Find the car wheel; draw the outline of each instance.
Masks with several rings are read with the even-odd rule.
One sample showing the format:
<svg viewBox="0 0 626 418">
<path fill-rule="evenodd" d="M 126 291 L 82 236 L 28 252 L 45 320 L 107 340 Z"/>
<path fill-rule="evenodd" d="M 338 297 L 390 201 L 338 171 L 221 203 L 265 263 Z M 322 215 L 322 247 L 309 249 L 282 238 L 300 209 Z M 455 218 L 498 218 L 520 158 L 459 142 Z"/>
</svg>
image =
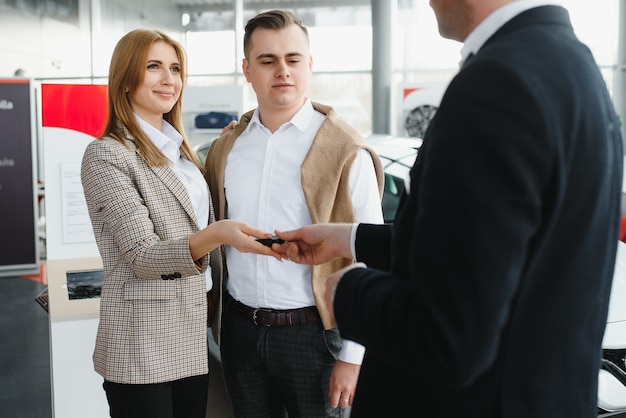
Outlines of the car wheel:
<svg viewBox="0 0 626 418">
<path fill-rule="evenodd" d="M 437 107 L 430 105 L 421 105 L 410 111 L 406 117 L 405 122 L 405 129 L 408 135 L 412 137 L 423 138 L 428 124 L 432 119 L 436 113 Z"/>
</svg>

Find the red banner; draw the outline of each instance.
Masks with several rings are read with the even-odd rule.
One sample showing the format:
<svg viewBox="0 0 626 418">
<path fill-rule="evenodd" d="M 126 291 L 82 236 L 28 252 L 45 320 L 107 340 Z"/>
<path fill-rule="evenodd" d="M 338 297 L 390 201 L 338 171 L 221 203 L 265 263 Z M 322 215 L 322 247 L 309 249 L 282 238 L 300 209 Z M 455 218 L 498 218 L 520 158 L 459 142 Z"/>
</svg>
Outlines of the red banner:
<svg viewBox="0 0 626 418">
<path fill-rule="evenodd" d="M 52 84 L 42 84 L 42 126 L 65 128 L 85 133 L 94 137 L 100 137 L 105 130 L 108 113 L 107 106 L 107 85 L 74 85 Z"/>
</svg>

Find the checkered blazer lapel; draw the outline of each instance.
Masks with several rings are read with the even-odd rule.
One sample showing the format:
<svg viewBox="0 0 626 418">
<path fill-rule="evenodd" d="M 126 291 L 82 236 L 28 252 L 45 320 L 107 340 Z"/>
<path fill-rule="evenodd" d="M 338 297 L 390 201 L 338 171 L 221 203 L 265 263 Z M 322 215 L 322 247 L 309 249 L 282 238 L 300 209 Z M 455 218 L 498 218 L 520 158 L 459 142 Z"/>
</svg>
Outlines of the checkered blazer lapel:
<svg viewBox="0 0 626 418">
<path fill-rule="evenodd" d="M 222 267 L 222 248 L 223 247 L 219 246 L 210 252 L 209 257 L 209 262 L 211 269 L 214 287 L 219 285 L 221 281 Z M 210 190 L 208 194 L 209 198 L 209 224 L 215 223 L 215 212 Z"/>
</svg>

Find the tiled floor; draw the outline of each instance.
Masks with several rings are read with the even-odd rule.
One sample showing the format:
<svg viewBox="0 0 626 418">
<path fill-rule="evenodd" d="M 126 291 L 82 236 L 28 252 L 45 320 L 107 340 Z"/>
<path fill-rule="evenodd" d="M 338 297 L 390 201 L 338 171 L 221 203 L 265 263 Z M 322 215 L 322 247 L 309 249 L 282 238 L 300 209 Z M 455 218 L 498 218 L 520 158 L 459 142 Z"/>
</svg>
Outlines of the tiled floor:
<svg viewBox="0 0 626 418">
<path fill-rule="evenodd" d="M 17 277 L 11 278 L 0 277 L 0 415 L 4 417 L 27 418 L 42 418 L 51 417 L 51 396 L 48 318 L 46 312 L 34 301 L 37 294 L 47 286 L 41 283 Z"/>
<path fill-rule="evenodd" d="M 13 277 L 0 277 L 0 418 L 52 418 L 49 337 L 48 314 L 35 302 L 35 297 L 46 287 L 44 278 L 34 276 L 29 278 Z M 217 418 L 232 418 L 232 410 L 224 388 L 220 363 L 211 356 L 210 365 L 209 412 L 206 417 Z"/>
</svg>

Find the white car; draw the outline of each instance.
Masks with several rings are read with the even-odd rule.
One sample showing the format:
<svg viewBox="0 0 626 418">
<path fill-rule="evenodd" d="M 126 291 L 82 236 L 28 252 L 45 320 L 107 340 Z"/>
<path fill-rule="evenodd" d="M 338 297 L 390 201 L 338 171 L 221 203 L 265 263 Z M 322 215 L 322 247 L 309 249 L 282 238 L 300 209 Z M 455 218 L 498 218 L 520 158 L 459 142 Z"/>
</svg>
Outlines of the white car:
<svg viewBox="0 0 626 418">
<path fill-rule="evenodd" d="M 402 87 L 401 119 L 400 121 L 399 132 L 403 135 L 411 137 L 423 138 L 426 131 L 427 126 L 434 116 L 439 106 L 440 102 L 447 87 L 448 83 L 438 82 L 431 82 L 433 83 L 409 84 Z"/>
<path fill-rule="evenodd" d="M 598 402 L 599 416 L 614 416 L 613 412 L 622 411 L 626 417 L 626 291 L 626 244 L 618 240 L 618 249 L 606 328 L 602 345 L 603 349 L 602 367 L 599 372 Z"/>
<path fill-rule="evenodd" d="M 410 170 L 413 165 L 422 142 L 420 138 L 413 138 L 392 136 L 386 135 L 374 134 L 366 137 L 366 142 L 378 155 L 382 163 L 385 175 L 384 184 L 384 189 L 382 201 L 383 215 L 385 222 L 393 222 L 397 208 L 407 180 Z"/>
</svg>

